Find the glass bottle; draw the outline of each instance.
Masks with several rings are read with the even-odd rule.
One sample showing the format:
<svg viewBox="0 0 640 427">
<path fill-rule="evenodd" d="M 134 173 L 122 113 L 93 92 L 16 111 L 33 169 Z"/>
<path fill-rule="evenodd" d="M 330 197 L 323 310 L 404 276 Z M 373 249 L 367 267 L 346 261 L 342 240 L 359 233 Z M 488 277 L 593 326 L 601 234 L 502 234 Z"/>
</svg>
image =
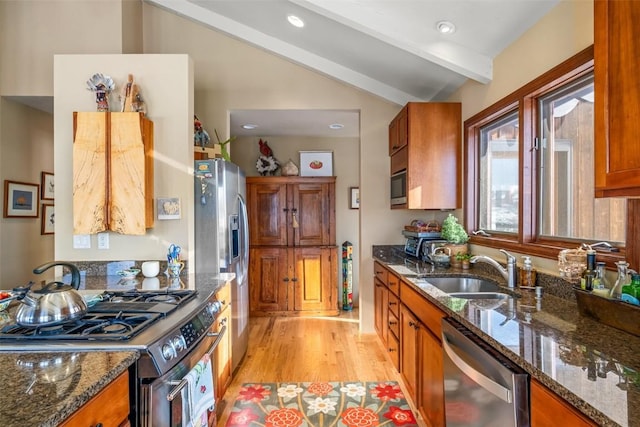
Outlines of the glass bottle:
<svg viewBox="0 0 640 427">
<path fill-rule="evenodd" d="M 585 290 L 589 292 L 593 290 L 593 283 L 596 276 L 596 251 L 591 249 L 587 251 L 587 268 L 583 271 L 581 279 L 581 289 Z"/>
<path fill-rule="evenodd" d="M 621 298 L 622 287 L 628 283 L 628 273 L 627 268 L 628 270 L 629 264 L 625 261 L 619 261 L 615 263 L 618 271 L 618 275 L 615 283 L 611 290 L 610 295 L 609 293 L 610 298 L 619 299 Z"/>
<path fill-rule="evenodd" d="M 606 278 L 606 262 L 596 262 L 596 277 L 594 281 L 594 289 L 609 289 L 610 287 L 608 282 Z"/>
</svg>

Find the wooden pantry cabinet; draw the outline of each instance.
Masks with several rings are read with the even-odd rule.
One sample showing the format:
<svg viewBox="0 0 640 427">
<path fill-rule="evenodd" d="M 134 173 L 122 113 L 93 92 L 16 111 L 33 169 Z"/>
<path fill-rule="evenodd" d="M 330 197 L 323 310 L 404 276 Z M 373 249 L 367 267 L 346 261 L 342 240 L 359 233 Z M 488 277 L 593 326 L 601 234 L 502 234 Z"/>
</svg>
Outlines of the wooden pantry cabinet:
<svg viewBox="0 0 640 427">
<path fill-rule="evenodd" d="M 400 366 L 400 305 L 399 303 L 400 281 L 399 277 L 375 260 L 374 265 L 374 326 L 386 349 L 388 355 L 394 366 L 399 370 Z"/>
<path fill-rule="evenodd" d="M 337 300 L 338 252 L 335 243 L 335 177 L 247 177 L 247 201 L 250 231 L 250 255 L 249 278 L 250 314 L 255 316 L 276 315 L 335 315 L 339 313 Z"/>
<path fill-rule="evenodd" d="M 406 170 L 406 187 L 407 203 L 402 205 L 393 205 L 392 209 L 453 209 L 461 207 L 461 173 L 462 127 L 460 103 L 435 103 L 409 102 L 389 124 L 389 154 L 391 158 L 391 175 Z"/>
<path fill-rule="evenodd" d="M 153 194 L 154 179 L 153 160 L 153 123 L 141 113 L 74 112 L 73 175 L 73 218 L 74 234 L 95 234 L 106 230 L 129 235 L 144 235 L 147 229 L 154 225 Z"/>
<path fill-rule="evenodd" d="M 640 3 L 636 0 L 595 0 L 594 5 L 595 130 L 595 183 L 596 197 L 640 196 L 640 125 L 640 65 L 640 28 L 637 24 L 640 20 Z"/>
</svg>

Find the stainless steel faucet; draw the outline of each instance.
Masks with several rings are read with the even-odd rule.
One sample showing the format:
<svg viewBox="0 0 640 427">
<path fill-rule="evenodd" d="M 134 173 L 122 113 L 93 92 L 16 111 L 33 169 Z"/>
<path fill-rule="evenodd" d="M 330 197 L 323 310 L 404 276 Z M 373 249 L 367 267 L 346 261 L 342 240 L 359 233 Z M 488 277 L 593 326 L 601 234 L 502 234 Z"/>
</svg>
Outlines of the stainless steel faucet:
<svg viewBox="0 0 640 427">
<path fill-rule="evenodd" d="M 505 279 L 509 288 L 515 288 L 516 284 L 516 257 L 510 254 L 504 249 L 500 249 L 500 253 L 501 252 L 505 254 L 507 259 L 507 264 L 506 268 L 492 258 L 487 256 L 481 255 L 474 256 L 470 259 L 470 263 L 483 262 L 491 265 L 498 270 Z"/>
</svg>

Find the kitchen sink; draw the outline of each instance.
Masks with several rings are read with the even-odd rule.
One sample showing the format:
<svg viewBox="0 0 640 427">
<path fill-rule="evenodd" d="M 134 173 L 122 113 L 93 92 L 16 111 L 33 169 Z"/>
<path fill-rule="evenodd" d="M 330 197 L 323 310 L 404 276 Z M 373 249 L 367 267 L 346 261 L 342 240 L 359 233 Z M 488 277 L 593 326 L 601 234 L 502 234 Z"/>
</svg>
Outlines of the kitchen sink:
<svg viewBox="0 0 640 427">
<path fill-rule="evenodd" d="M 489 293 L 505 295 L 506 298 L 508 295 L 504 294 L 500 286 L 493 282 L 486 280 L 474 278 L 458 277 L 427 277 L 422 280 L 449 294 L 455 293 L 460 294 L 468 294 Z M 465 298 L 463 297 L 457 296 L 460 298 Z"/>
<path fill-rule="evenodd" d="M 466 299 L 488 299 L 503 300 L 511 297 L 507 294 L 499 292 L 454 292 L 449 294 L 449 296 L 452 297 Z"/>
</svg>

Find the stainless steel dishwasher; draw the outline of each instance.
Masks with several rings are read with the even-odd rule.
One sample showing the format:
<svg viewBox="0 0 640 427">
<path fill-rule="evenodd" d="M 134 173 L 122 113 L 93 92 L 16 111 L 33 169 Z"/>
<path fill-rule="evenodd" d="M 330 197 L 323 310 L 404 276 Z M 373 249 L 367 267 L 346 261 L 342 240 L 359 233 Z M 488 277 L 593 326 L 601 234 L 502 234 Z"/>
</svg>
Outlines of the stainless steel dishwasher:
<svg viewBox="0 0 640 427">
<path fill-rule="evenodd" d="M 530 426 L 529 397 L 529 375 L 518 366 L 499 353 L 461 324 L 450 317 L 442 320 L 442 336 L 446 426 L 451 427 L 463 426 L 468 427 L 526 427 Z"/>
</svg>

